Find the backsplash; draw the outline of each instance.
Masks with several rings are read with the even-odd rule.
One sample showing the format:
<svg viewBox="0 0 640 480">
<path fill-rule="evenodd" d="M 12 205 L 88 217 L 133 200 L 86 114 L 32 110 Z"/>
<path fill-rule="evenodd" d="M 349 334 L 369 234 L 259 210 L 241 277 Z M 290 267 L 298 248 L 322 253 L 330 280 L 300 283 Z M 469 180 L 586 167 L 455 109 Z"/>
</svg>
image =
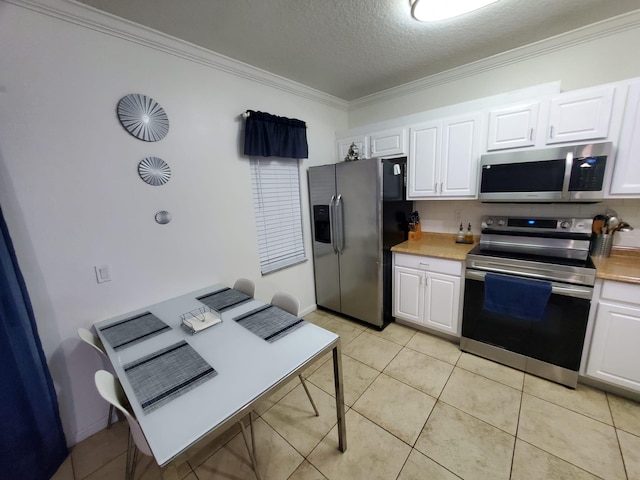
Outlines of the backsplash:
<svg viewBox="0 0 640 480">
<path fill-rule="evenodd" d="M 445 233 L 457 233 L 461 222 L 466 232 L 467 224 L 471 223 L 473 234 L 480 234 L 480 220 L 483 215 L 500 215 L 523 216 L 552 217 L 559 216 L 593 218 L 596 214 L 603 213 L 609 208 L 615 210 L 621 218 L 637 230 L 629 232 L 616 232 L 614 239 L 614 246 L 640 247 L 640 199 L 627 199 L 623 200 L 614 200 L 593 204 L 490 204 L 477 201 L 414 201 L 414 207 L 420 214 L 422 230 L 430 232 Z"/>
</svg>

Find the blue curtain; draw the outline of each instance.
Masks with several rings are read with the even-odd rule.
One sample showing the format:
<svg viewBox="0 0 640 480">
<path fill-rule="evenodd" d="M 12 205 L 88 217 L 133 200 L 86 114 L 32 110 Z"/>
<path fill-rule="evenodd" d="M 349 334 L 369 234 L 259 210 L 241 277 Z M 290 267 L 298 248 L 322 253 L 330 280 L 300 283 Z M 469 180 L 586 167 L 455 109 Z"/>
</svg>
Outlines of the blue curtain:
<svg viewBox="0 0 640 480">
<path fill-rule="evenodd" d="M 56 395 L 37 331 L 35 320 L 28 294 L 15 254 L 4 218 L 0 208 L 0 227 L 2 235 L 0 239 L 0 461 L 0 475 L 6 479 L 37 480 L 49 479 L 57 470 L 68 454 L 65 437 L 60 420 Z"/>
<path fill-rule="evenodd" d="M 308 148 L 306 132 L 306 123 L 300 120 L 277 116 L 267 113 L 248 110 L 245 125 L 244 155 L 249 156 L 276 157 L 297 159 L 308 158 Z"/>
</svg>

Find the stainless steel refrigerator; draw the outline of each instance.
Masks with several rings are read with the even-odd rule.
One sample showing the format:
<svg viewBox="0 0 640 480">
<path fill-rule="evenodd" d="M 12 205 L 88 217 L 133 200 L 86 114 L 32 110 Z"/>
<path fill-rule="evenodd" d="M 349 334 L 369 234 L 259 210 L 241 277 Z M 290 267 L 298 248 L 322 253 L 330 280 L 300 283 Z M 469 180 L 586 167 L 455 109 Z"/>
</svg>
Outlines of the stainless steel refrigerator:
<svg viewBox="0 0 640 480">
<path fill-rule="evenodd" d="M 308 175 L 312 225 L 316 299 L 317 305 L 355 318 L 382 329 L 392 319 L 392 262 L 391 247 L 407 239 L 409 218 L 412 210 L 412 202 L 405 200 L 406 184 L 406 158 L 398 159 L 368 159 L 308 168 Z"/>
</svg>

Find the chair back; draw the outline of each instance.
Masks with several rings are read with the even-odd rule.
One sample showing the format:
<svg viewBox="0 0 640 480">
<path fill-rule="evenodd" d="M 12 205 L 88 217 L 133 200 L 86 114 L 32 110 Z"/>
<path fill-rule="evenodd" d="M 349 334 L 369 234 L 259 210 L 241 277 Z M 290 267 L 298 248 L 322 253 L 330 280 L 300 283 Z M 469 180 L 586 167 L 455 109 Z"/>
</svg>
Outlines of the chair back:
<svg viewBox="0 0 640 480">
<path fill-rule="evenodd" d="M 271 301 L 271 304 L 286 311 L 291 314 L 297 316 L 299 315 L 299 303 L 298 299 L 294 296 L 290 294 L 282 292 L 277 292 L 279 293 L 274 294 Z"/>
<path fill-rule="evenodd" d="M 102 370 L 98 370 L 94 376 L 96 387 L 101 397 L 120 411 L 128 421 L 132 437 L 136 445 L 141 452 L 149 457 L 153 455 L 139 424 L 133 415 L 124 405 L 126 402 L 126 396 L 118 379 L 109 372 Z"/>
<path fill-rule="evenodd" d="M 239 278 L 235 283 L 233 287 L 234 289 L 239 291 L 253 298 L 255 291 L 255 286 L 254 282 L 248 279 L 244 278 Z"/>
<path fill-rule="evenodd" d="M 99 338 L 87 329 L 83 328 L 78 328 L 78 337 L 86 343 L 95 349 L 101 354 L 107 357 L 106 351 L 105 351 L 103 346 Z"/>
</svg>

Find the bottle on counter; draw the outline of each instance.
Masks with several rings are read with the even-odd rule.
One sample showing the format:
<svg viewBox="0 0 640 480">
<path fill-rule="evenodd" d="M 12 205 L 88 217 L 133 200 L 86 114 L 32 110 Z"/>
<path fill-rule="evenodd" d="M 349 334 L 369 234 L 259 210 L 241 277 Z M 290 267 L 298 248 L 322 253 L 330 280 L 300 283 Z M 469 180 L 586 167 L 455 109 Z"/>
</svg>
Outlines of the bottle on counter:
<svg viewBox="0 0 640 480">
<path fill-rule="evenodd" d="M 473 234 L 471 230 L 471 225 L 469 222 L 467 232 L 465 232 L 464 237 L 464 243 L 472 244 L 473 242 Z"/>
<path fill-rule="evenodd" d="M 464 224 L 460 223 L 459 231 L 456 238 L 456 243 L 465 243 L 465 235 L 463 229 L 463 225 Z"/>
</svg>

